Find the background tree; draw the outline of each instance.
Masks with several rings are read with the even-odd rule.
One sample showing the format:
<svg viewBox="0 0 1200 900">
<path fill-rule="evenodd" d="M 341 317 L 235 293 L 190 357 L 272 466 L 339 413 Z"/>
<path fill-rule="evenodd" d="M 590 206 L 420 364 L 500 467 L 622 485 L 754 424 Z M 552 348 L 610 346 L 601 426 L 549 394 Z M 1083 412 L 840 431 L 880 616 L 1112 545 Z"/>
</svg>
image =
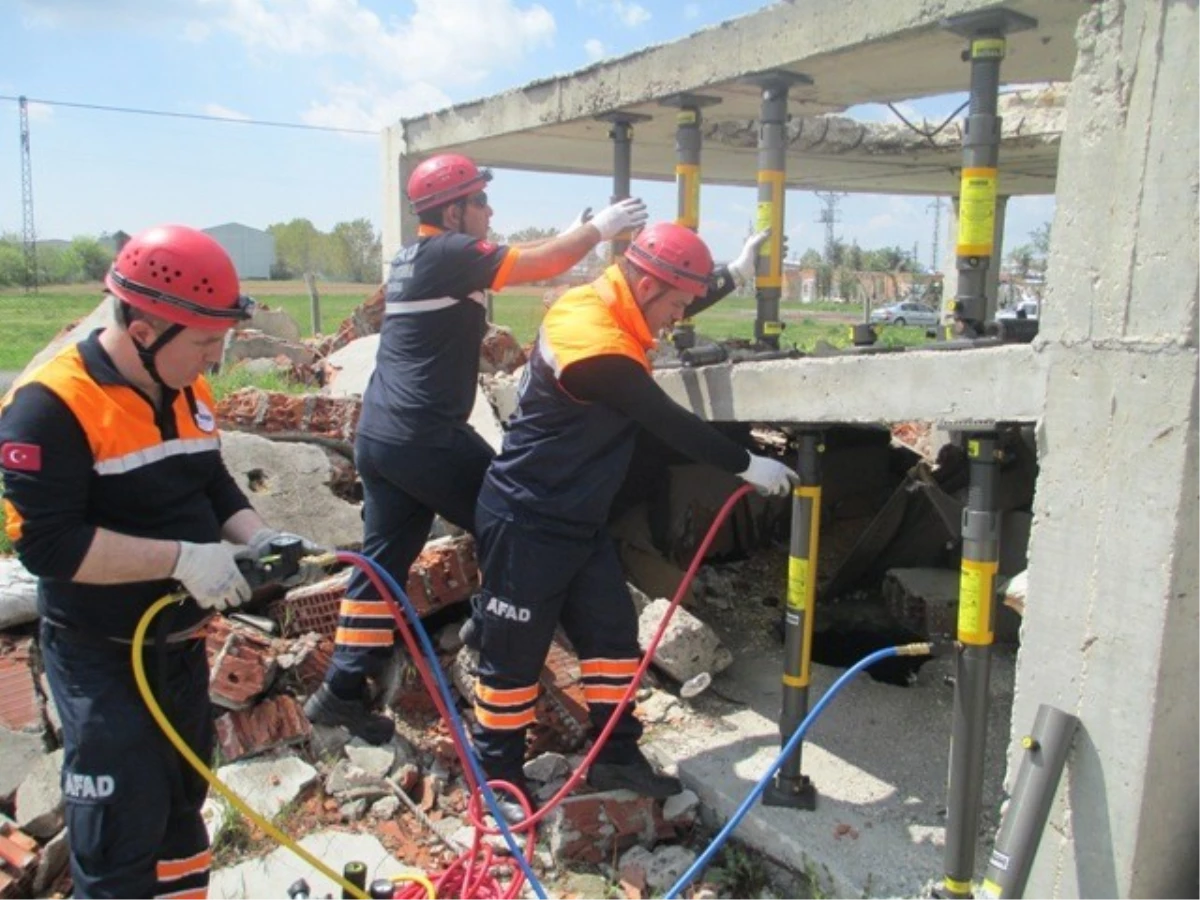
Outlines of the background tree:
<svg viewBox="0 0 1200 900">
<path fill-rule="evenodd" d="M 350 221 L 338 223 L 328 239 L 329 275 L 357 283 L 374 282 L 378 280 L 381 269 L 381 239 L 368 219 L 361 218 Z"/>
<path fill-rule="evenodd" d="M 272 272 L 272 278 L 296 278 L 308 273 L 317 273 L 321 271 L 323 236 L 316 228 L 311 221 L 305 218 L 297 218 L 285 223 L 278 223 L 268 226 L 267 230 L 275 237 L 276 264 Z"/>
</svg>

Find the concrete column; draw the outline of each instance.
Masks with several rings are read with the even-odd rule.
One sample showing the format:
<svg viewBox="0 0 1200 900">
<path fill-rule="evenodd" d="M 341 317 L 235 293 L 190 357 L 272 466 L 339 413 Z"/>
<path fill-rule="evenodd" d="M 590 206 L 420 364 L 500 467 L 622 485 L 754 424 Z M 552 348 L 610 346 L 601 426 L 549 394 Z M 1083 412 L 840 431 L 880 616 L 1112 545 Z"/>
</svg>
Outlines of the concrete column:
<svg viewBox="0 0 1200 900">
<path fill-rule="evenodd" d="M 406 141 L 401 124 L 385 129 L 382 144 L 382 178 L 384 202 L 382 233 L 382 278 L 386 280 L 391 260 L 404 243 L 414 240 L 416 235 L 417 220 L 406 199 L 405 190 L 411 167 L 407 154 Z"/>
<path fill-rule="evenodd" d="M 950 196 L 947 215 L 949 220 L 940 237 L 943 242 L 942 250 L 939 256 L 939 266 L 943 277 L 939 323 L 943 325 L 953 322 L 953 306 L 958 288 L 958 274 L 956 258 L 959 206 L 959 196 Z"/>
<path fill-rule="evenodd" d="M 994 245 L 992 261 L 985 278 L 986 313 L 984 321 L 988 322 L 994 320 L 997 309 L 1001 267 L 1005 251 L 1003 239 L 1006 215 L 1007 204 L 1010 199 L 1008 195 L 998 195 L 995 206 L 994 231 Z M 999 181 L 1003 185 L 1004 169 L 1004 161 L 1002 157 L 1000 161 Z"/>
<path fill-rule="evenodd" d="M 1198 395 L 1197 310 L 1200 297 L 1198 203 L 1197 4 L 1146 0 L 1103 0 L 1086 8 L 1077 31 L 1078 53 L 1063 132 L 1046 302 L 1035 349 L 1047 361 L 1046 400 L 1038 431 L 1040 469 L 1030 547 L 1029 591 L 1018 667 L 1010 747 L 1033 725 L 1039 703 L 1050 703 L 1080 718 L 1080 725 L 1032 871 L 1026 897 L 1195 896 L 1198 878 L 1198 656 Z M 1009 784 L 1015 777 L 1020 751 L 1010 751 Z"/>
</svg>

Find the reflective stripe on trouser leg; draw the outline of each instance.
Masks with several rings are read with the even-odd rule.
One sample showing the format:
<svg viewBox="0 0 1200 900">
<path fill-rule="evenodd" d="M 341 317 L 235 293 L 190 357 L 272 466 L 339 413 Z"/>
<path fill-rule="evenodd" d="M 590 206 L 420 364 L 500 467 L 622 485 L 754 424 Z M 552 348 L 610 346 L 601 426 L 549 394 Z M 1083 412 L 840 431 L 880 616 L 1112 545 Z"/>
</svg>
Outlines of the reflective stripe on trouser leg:
<svg viewBox="0 0 1200 900">
<path fill-rule="evenodd" d="M 212 857 L 211 849 L 206 849 L 200 852 L 177 858 L 160 858 L 156 864 L 156 875 L 158 882 L 158 891 L 155 896 L 169 898 L 207 898 L 207 888 Z"/>
<path fill-rule="evenodd" d="M 637 638 L 638 628 L 637 617 L 615 546 L 605 533 L 592 543 L 587 560 L 579 569 L 572 580 L 561 615 L 562 627 L 578 653 L 593 732 L 597 736 L 608 722 L 616 706 L 632 682 L 642 658 Z M 625 709 L 596 761 L 619 764 L 629 762 L 638 755 L 637 744 L 643 728 L 634 714 L 634 704 L 630 703 Z"/>
</svg>

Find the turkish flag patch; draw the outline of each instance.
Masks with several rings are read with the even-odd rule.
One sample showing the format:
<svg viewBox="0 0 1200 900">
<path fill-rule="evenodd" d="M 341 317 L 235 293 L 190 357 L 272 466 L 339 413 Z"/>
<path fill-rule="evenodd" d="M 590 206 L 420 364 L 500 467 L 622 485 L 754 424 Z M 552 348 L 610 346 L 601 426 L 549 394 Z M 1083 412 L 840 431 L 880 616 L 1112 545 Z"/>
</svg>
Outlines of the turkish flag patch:
<svg viewBox="0 0 1200 900">
<path fill-rule="evenodd" d="M 12 442 L 6 442 L 0 448 L 0 465 L 9 470 L 16 471 L 36 472 L 41 470 L 42 463 L 42 451 L 40 446 L 35 444 Z"/>
</svg>

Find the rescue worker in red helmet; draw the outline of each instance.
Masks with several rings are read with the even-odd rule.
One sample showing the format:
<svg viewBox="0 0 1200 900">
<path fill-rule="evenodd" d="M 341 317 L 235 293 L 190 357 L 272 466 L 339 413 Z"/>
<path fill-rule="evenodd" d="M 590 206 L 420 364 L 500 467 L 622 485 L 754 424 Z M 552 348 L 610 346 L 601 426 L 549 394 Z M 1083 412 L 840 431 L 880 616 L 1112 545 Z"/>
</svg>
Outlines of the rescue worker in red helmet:
<svg viewBox="0 0 1200 900">
<path fill-rule="evenodd" d="M 234 556 L 250 547 L 260 550 L 278 535 L 257 514 L 222 462 L 213 398 L 203 373 L 221 358 L 227 329 L 249 317 L 252 303 L 241 291 L 230 257 L 211 237 L 190 228 L 168 224 L 134 236 L 119 253 L 105 281 L 116 308 L 115 324 L 92 333 L 23 377 L 0 402 L 0 455 L 7 534 L 24 565 L 39 579 L 40 652 L 62 727 L 64 754 L 62 780 L 75 897 L 205 896 L 211 853 L 201 809 L 208 788 L 156 726 L 135 687 L 129 645 L 139 619 L 154 601 L 181 586 L 191 597 L 159 614 L 161 647 L 147 663 L 154 690 L 180 734 L 203 760 L 212 756 L 214 734 L 208 691 L 208 667 L 200 629 L 214 611 L 244 602 L 251 594 Z"/>
<path fill-rule="evenodd" d="M 749 451 L 671 400 L 653 379 L 647 355 L 657 335 L 686 315 L 711 289 L 712 256 L 703 241 L 687 228 L 666 222 L 643 229 L 620 259 L 592 284 L 569 290 L 546 312 L 500 452 L 487 471 L 476 509 L 477 547 L 483 579 L 475 739 L 487 776 L 522 786 L 526 727 L 534 721 L 541 669 L 556 626 L 561 624 L 577 653 L 593 728 L 600 731 L 631 682 L 640 661 L 637 620 L 614 543 L 605 528 L 610 507 L 628 467 L 641 428 L 684 455 L 738 475 L 767 494 L 787 494 L 797 477 L 785 464 Z M 637 746 L 642 728 L 628 706 L 586 777 L 595 789 L 627 789 L 659 799 L 680 792 L 679 780 L 655 772 Z"/>
<path fill-rule="evenodd" d="M 408 198 L 419 219 L 417 239 L 400 250 L 390 265 L 376 366 L 364 394 L 356 435 L 355 460 L 364 491 L 364 552 L 385 568 L 401 585 L 427 539 L 435 514 L 473 532 L 476 494 L 494 451 L 467 423 L 476 398 L 481 342 L 487 331 L 486 291 L 546 279 L 568 271 L 598 243 L 644 224 L 647 215 L 641 200 L 627 199 L 601 210 L 589 221 L 547 240 L 520 247 L 491 244 L 487 238 L 492 211 L 484 190 L 493 175 L 460 154 L 441 154 L 415 166 L 407 185 Z M 394 735 L 394 722 L 387 715 L 372 712 L 371 680 L 379 679 L 393 653 L 394 623 L 387 607 L 362 573 L 355 573 L 341 607 L 333 659 L 323 684 L 306 702 L 305 712 L 314 724 L 343 727 L 369 743 L 384 743 Z"/>
</svg>

